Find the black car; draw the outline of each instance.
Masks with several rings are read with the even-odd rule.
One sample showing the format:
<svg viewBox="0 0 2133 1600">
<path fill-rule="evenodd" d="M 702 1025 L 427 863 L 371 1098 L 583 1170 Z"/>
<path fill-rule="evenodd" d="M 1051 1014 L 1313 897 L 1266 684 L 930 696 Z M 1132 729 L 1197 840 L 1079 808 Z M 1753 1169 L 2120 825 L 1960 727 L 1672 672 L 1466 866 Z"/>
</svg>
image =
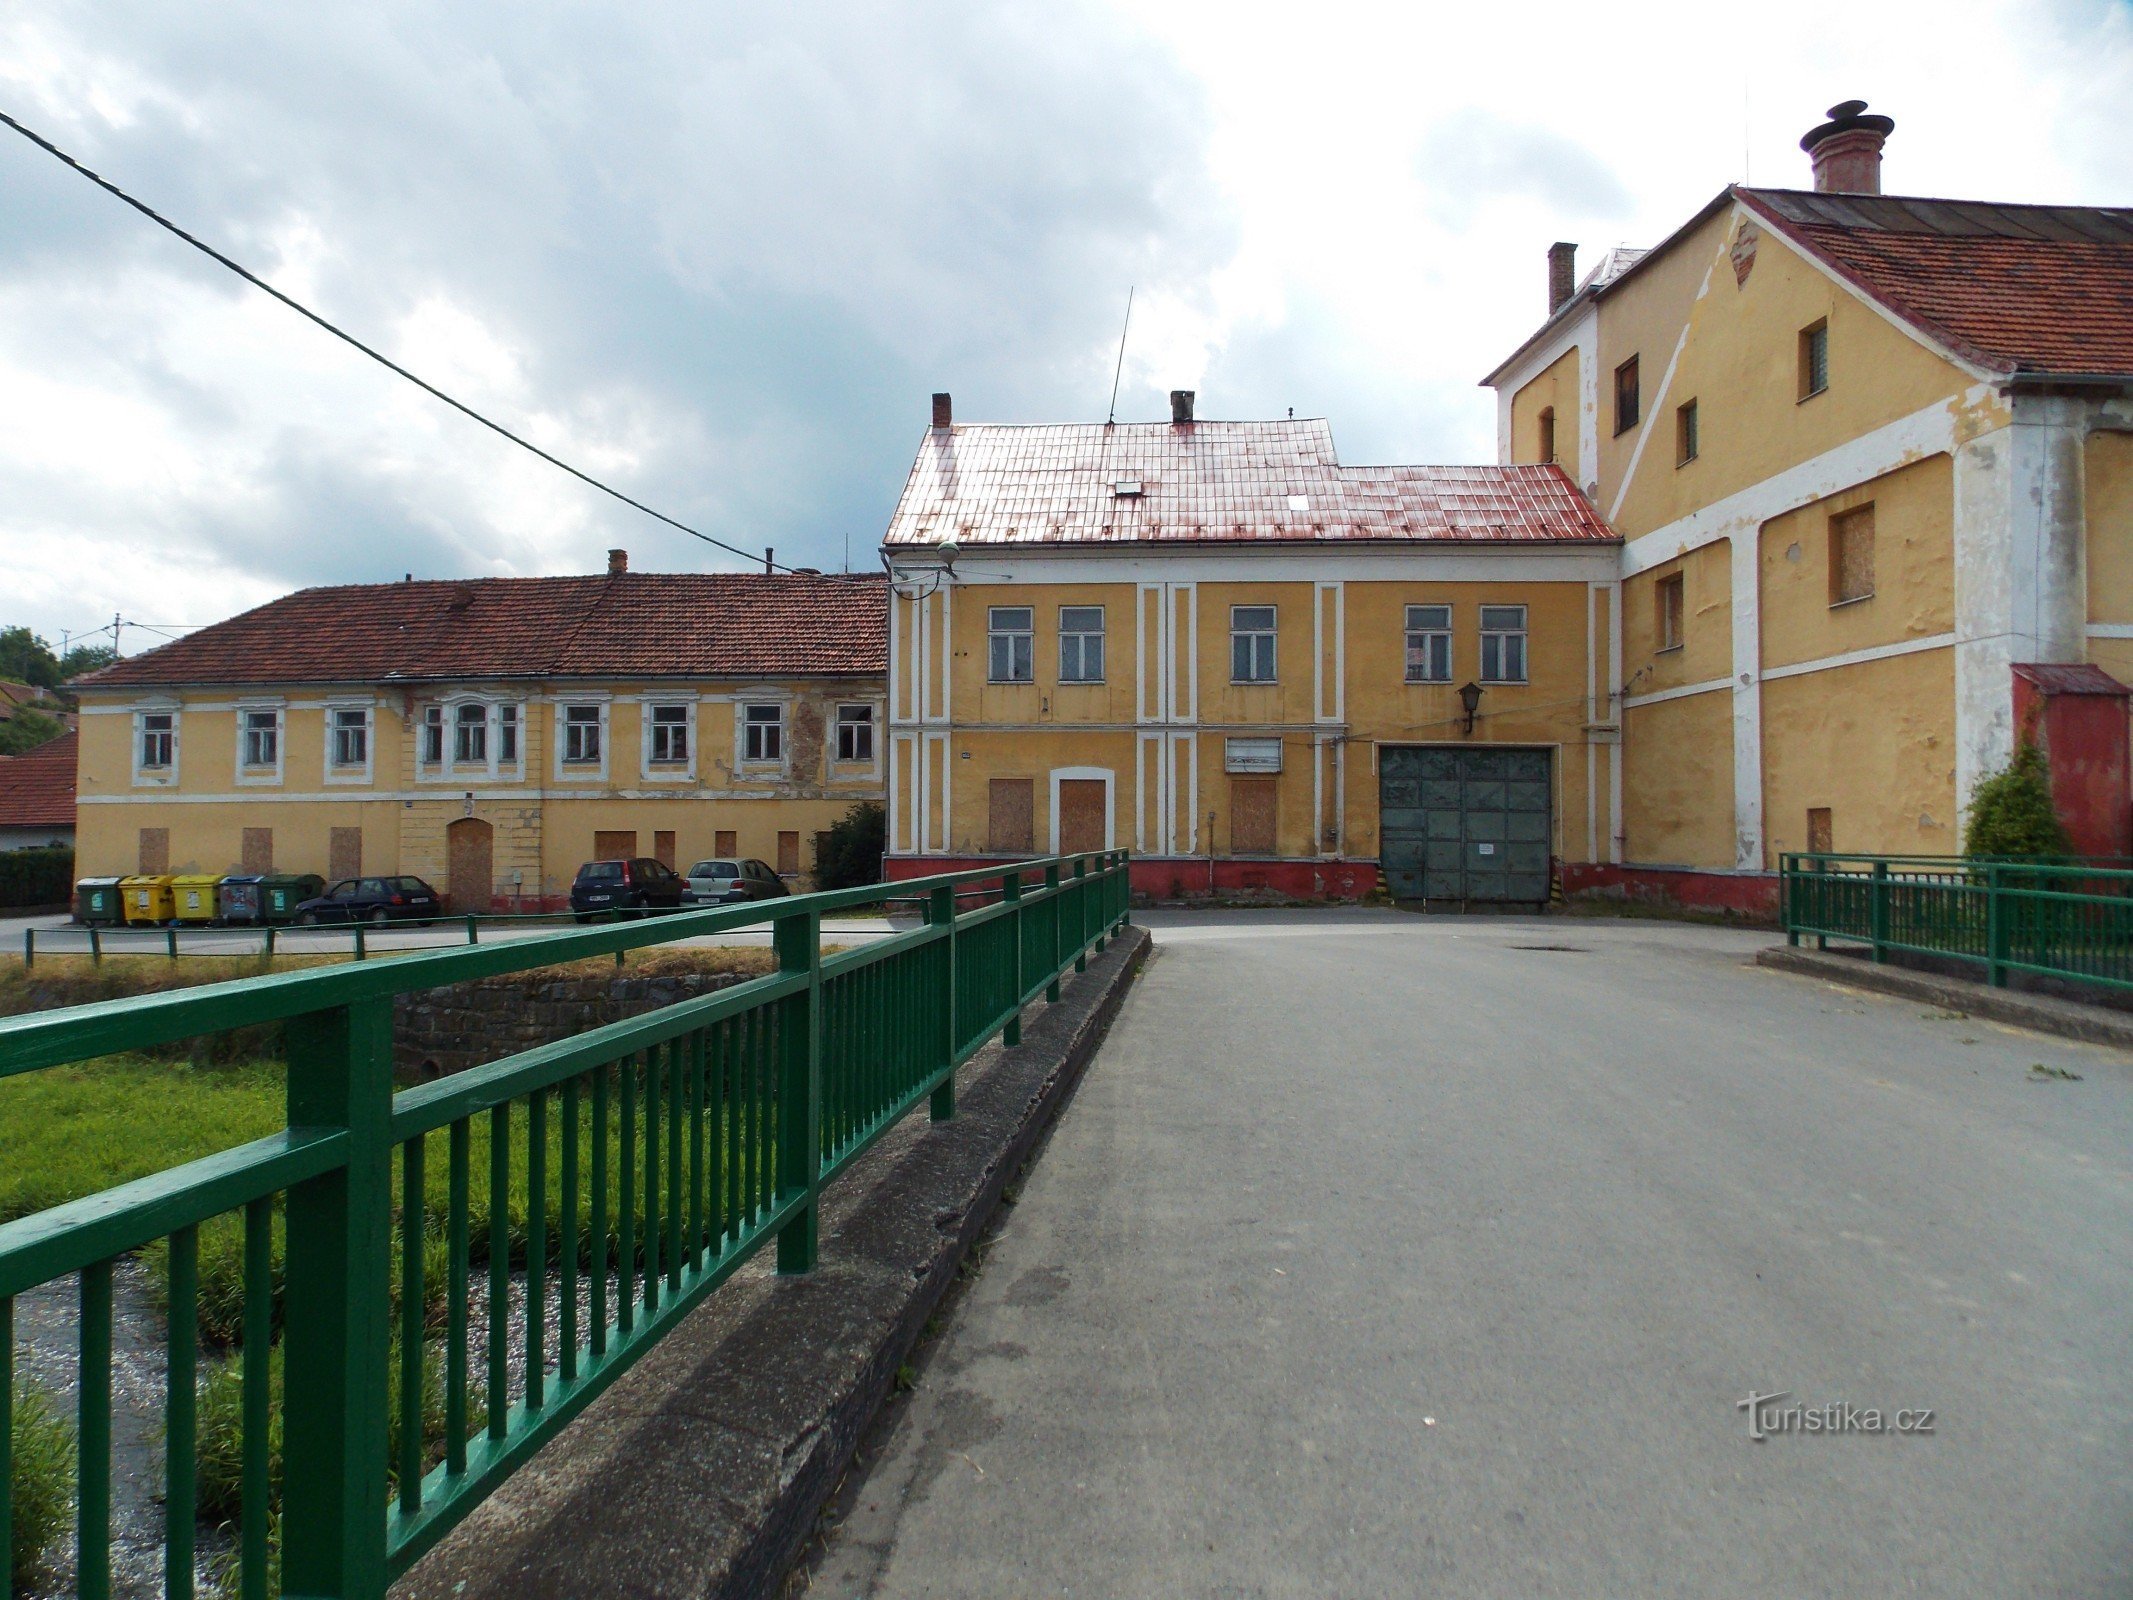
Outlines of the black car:
<svg viewBox="0 0 2133 1600">
<path fill-rule="evenodd" d="M 666 865 L 651 857 L 587 862 L 580 867 L 570 890 L 570 907 L 581 923 L 600 913 L 645 912 L 677 909 L 682 905 L 686 887 L 683 879 Z"/>
<path fill-rule="evenodd" d="M 767 864 L 757 859 L 727 858 L 698 861 L 689 868 L 686 878 L 689 902 L 701 906 L 726 905 L 787 895 L 791 892 Z"/>
<path fill-rule="evenodd" d="M 362 921 L 379 924 L 395 920 L 437 918 L 443 911 L 443 903 L 433 888 L 422 879 L 411 876 L 355 878 L 336 882 L 322 895 L 302 901 L 295 908 L 295 921 L 301 925 Z"/>
</svg>

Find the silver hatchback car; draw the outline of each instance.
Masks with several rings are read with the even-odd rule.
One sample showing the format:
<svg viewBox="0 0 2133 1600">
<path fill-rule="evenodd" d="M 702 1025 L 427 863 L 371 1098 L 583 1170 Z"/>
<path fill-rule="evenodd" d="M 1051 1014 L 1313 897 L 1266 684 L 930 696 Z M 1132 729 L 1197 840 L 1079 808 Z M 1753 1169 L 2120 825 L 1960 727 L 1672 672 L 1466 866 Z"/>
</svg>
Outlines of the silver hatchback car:
<svg viewBox="0 0 2133 1600">
<path fill-rule="evenodd" d="M 791 892 L 767 864 L 758 859 L 703 859 L 691 865 L 686 874 L 686 903 L 702 906 L 724 905 L 785 896 Z"/>
</svg>

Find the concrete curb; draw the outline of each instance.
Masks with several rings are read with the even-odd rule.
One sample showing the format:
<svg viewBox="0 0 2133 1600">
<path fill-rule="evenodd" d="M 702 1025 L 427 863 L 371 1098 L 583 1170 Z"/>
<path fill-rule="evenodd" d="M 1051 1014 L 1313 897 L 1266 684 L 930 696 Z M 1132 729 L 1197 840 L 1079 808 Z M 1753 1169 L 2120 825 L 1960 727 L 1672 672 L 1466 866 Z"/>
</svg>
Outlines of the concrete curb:
<svg viewBox="0 0 2133 1600">
<path fill-rule="evenodd" d="M 805 1278 L 778 1279 L 766 1251 L 706 1302 L 393 1588 L 394 1600 L 584 1600 L 604 1596 L 713 1600 L 770 1594 L 805 1549 L 819 1517 L 970 1247 L 993 1219 L 1006 1190 L 1069 1099 L 1152 945 L 1147 931 L 1131 926 L 1064 986 L 1061 1003 L 1028 1008 L 1020 1047 L 987 1046 L 958 1076 L 958 1116 L 936 1126 L 920 1110 L 902 1121 L 824 1196 L 819 1267 Z"/>
<path fill-rule="evenodd" d="M 2089 1043 L 2133 1050 L 2133 1014 L 2041 995 L 1990 987 L 1977 982 L 1888 965 L 1877 965 L 1864 958 L 1778 945 L 1757 953 L 1757 965 L 1823 979 L 1852 987 L 1937 1005 L 1948 1010 Z"/>
</svg>

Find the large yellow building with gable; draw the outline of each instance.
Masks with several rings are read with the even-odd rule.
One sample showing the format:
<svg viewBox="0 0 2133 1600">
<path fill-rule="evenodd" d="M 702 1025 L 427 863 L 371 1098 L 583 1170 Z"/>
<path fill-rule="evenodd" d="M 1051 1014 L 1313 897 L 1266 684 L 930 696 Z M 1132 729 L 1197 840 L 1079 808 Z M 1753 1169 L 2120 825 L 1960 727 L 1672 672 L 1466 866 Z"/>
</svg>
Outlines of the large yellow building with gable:
<svg viewBox="0 0 2133 1600">
<path fill-rule="evenodd" d="M 905 875 L 1047 852 L 1132 848 L 1136 888 L 1161 897 L 1211 891 L 1356 898 L 1384 881 L 1399 897 L 1468 904 L 1545 902 L 1557 861 L 1591 859 L 1619 748 L 1605 701 L 1618 545 L 1556 467 L 1343 467 L 1323 420 L 1201 421 L 1180 391 L 1169 423 L 1024 427 L 956 424 L 942 395 L 883 544 L 891 571 L 890 872 Z"/>
<path fill-rule="evenodd" d="M 580 862 L 649 856 L 681 869 L 700 857 L 757 857 L 796 881 L 812 870 L 815 840 L 859 802 L 884 797 L 885 588 L 879 576 L 633 574 L 618 550 L 605 576 L 417 582 L 304 590 L 82 679 L 77 858 L 82 874 L 266 872 L 422 876 L 445 891 L 454 910 L 558 909 Z"/>
<path fill-rule="evenodd" d="M 1814 160 L 1813 192 L 1729 187 L 1654 250 L 1612 252 L 1578 285 L 1567 244 L 1552 250 L 1549 320 L 1484 381 L 1498 391 L 1501 461 L 1559 463 L 1621 537 L 1620 644 L 1607 677 L 1625 751 L 1620 788 L 1608 798 L 1609 861 L 1694 898 L 1735 899 L 1714 874 L 1760 878 L 1786 849 L 1955 853 L 1972 789 L 2011 755 L 2017 735 L 2013 668 L 2028 662 L 2101 668 L 2060 682 L 2109 695 L 2133 665 L 2133 211 L 1918 200 L 1880 195 L 1881 146 L 1893 123 L 1848 102 L 1802 141 Z M 2116 797 L 2071 818 L 2088 849 L 2122 854 L 2129 846 L 2121 739 Z M 2053 751 L 2055 778 L 2094 754 Z"/>
</svg>

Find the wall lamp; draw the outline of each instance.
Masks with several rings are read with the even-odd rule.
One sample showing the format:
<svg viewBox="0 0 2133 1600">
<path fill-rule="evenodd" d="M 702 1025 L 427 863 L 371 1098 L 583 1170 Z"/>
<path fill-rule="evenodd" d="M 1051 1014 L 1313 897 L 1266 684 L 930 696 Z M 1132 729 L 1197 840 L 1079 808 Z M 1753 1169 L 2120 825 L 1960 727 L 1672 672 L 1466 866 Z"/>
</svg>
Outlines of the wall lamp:
<svg viewBox="0 0 2133 1600">
<path fill-rule="evenodd" d="M 1460 688 L 1458 692 L 1465 718 L 1463 733 L 1470 736 L 1473 731 L 1480 702 L 1484 691 L 1478 683 L 1470 681 Z"/>
</svg>

